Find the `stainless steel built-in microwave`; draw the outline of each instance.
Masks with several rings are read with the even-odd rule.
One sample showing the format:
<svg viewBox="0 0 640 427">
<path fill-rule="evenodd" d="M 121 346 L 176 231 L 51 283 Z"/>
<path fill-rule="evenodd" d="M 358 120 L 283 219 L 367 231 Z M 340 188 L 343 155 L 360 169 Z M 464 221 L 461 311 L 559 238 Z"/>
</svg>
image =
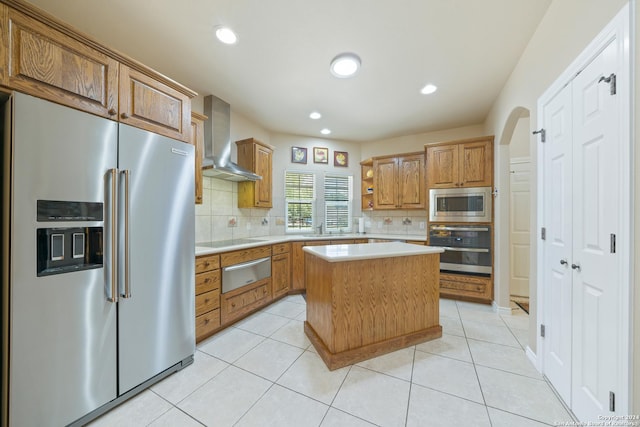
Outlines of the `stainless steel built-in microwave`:
<svg viewBox="0 0 640 427">
<path fill-rule="evenodd" d="M 492 218 L 492 187 L 474 187 L 472 188 L 461 188 L 431 189 L 429 192 L 429 198 L 430 211 L 429 218 L 431 222 L 491 222 Z"/>
</svg>

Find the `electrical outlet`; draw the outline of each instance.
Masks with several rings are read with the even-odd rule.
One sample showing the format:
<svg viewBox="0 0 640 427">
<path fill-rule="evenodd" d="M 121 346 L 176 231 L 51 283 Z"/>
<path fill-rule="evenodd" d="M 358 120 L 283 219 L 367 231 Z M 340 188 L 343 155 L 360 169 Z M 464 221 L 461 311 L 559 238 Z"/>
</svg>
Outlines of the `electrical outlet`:
<svg viewBox="0 0 640 427">
<path fill-rule="evenodd" d="M 419 227 L 422 231 L 423 230 L 425 229 L 425 225 L 426 225 L 424 221 L 422 221 L 419 223 Z"/>
</svg>

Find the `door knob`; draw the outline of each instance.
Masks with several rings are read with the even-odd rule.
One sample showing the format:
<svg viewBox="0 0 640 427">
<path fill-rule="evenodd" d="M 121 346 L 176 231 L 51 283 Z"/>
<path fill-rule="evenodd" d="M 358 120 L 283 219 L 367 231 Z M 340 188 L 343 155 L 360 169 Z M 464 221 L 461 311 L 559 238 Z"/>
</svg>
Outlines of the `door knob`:
<svg viewBox="0 0 640 427">
<path fill-rule="evenodd" d="M 578 272 L 582 269 L 581 268 L 579 264 L 573 264 L 571 265 L 572 269 L 577 270 Z"/>
<path fill-rule="evenodd" d="M 568 266 L 568 261 L 565 259 L 561 259 L 560 262 L 561 265 Z"/>
</svg>

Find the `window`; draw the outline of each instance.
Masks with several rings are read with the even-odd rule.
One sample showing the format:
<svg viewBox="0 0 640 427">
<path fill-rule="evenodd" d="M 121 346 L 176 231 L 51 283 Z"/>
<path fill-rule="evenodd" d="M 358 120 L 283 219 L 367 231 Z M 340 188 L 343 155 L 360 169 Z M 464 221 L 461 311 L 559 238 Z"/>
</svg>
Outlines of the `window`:
<svg viewBox="0 0 640 427">
<path fill-rule="evenodd" d="M 353 177 L 342 175 L 325 175 L 324 182 L 325 218 L 324 224 L 326 232 L 347 232 L 351 231 L 352 217 L 352 185 Z"/>
<path fill-rule="evenodd" d="M 308 173 L 285 171 L 285 178 L 286 232 L 313 232 L 314 223 L 313 218 L 315 195 L 315 177 L 313 173 Z"/>
</svg>

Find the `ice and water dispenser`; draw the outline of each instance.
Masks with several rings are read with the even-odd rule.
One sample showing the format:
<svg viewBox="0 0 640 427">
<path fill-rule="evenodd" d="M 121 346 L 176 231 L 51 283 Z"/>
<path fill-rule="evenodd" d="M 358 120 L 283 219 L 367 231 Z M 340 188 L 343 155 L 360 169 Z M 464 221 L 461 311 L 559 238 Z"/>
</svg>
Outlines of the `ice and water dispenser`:
<svg viewBox="0 0 640 427">
<path fill-rule="evenodd" d="M 37 228 L 36 234 L 37 240 L 37 276 L 44 276 L 103 267 L 103 226 L 78 226 L 74 227 L 61 227 Z M 103 221 L 103 204 L 95 202 L 84 202 L 37 200 L 37 222 L 88 222 Z"/>
</svg>

